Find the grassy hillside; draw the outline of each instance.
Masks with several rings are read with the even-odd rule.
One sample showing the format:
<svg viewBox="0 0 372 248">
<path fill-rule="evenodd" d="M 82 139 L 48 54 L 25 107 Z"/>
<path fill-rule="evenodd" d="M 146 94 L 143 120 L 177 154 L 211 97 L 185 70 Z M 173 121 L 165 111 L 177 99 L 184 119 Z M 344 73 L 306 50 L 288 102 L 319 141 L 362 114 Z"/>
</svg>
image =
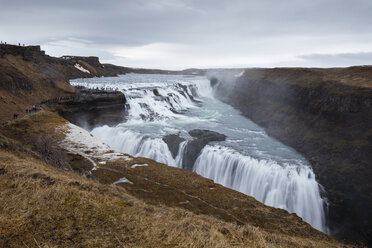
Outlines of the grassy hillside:
<svg viewBox="0 0 372 248">
<path fill-rule="evenodd" d="M 55 168 L 36 146 L 32 135 L 42 136 L 47 134 L 51 139 L 50 147 L 60 145 L 62 140 L 67 141 L 66 120 L 51 112 L 42 111 L 0 126 L 0 247 L 7 247 L 164 247 L 332 247 L 344 247 L 334 239 L 314 229 L 294 214 L 289 214 L 283 210 L 267 207 L 250 197 L 215 184 L 209 180 L 187 171 L 166 166 L 145 158 L 117 159 L 111 160 L 112 156 L 95 156 L 94 146 L 88 150 L 86 144 L 75 144 L 71 150 L 63 150 L 73 170 L 59 169 Z M 92 167 L 92 160 L 100 165 L 87 180 L 85 175 Z M 124 176 L 134 184 L 122 183 L 115 185 L 111 183 Z M 133 168 L 133 164 L 144 164 L 149 166 Z M 113 152 L 104 150 L 104 154 Z M 104 160 L 106 164 L 100 163 Z"/>
</svg>

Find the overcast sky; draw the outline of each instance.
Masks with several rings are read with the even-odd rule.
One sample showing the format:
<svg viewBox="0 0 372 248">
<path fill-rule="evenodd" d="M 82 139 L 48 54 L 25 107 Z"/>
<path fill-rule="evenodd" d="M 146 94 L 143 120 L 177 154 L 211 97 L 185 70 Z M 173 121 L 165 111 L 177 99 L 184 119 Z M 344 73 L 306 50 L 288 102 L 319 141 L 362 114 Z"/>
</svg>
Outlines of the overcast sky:
<svg viewBox="0 0 372 248">
<path fill-rule="evenodd" d="M 35 0 L 0 0 L 0 40 L 12 43 L 39 44 L 49 54 L 55 56 L 70 55 L 99 56 L 102 62 L 134 67 L 182 69 L 193 67 L 201 68 L 220 67 L 267 67 L 292 66 L 327 67 L 372 64 L 372 0 L 192 0 Z"/>
</svg>

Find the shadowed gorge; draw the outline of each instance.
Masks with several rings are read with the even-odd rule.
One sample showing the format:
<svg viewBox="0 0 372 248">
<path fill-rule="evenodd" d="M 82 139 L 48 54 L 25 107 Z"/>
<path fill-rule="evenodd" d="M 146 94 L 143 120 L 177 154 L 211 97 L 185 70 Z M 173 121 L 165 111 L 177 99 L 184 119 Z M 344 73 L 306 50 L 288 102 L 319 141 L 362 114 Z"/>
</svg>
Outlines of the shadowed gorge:
<svg viewBox="0 0 372 248">
<path fill-rule="evenodd" d="M 371 163 L 372 88 L 371 80 L 372 66 L 359 67 L 324 69 L 279 68 L 275 69 L 247 69 L 242 76 L 237 78 L 226 78 L 218 77 L 211 82 L 219 98 L 237 108 L 246 116 L 265 128 L 268 133 L 302 153 L 310 162 L 319 181 L 325 188 L 327 197 L 329 201 L 329 222 L 332 233 L 341 238 L 370 240 L 371 234 L 371 184 L 370 180 L 372 176 Z"/>
</svg>

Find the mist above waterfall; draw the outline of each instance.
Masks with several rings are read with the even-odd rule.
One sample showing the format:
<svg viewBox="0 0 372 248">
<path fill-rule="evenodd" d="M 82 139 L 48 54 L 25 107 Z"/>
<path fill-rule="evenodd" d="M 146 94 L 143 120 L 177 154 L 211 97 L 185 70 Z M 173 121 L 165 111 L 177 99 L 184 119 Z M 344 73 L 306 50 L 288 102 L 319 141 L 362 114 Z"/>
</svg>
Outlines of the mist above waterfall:
<svg viewBox="0 0 372 248">
<path fill-rule="evenodd" d="M 115 150 L 135 156 L 147 157 L 168 165 L 183 168 L 183 160 L 188 158 L 185 151 L 195 138 L 188 134 L 190 130 L 198 129 L 214 131 L 227 136 L 226 141 L 211 142 L 202 149 L 193 165 L 187 168 L 213 180 L 225 186 L 254 197 L 258 200 L 267 205 L 285 209 L 290 212 L 294 212 L 318 230 L 327 232 L 325 212 L 326 202 L 321 196 L 321 188 L 318 184 L 310 164 L 299 154 L 291 148 L 268 136 L 263 129 L 244 117 L 236 110 L 230 106 L 214 98 L 209 80 L 203 76 L 157 75 L 128 74 L 115 78 L 98 78 L 73 80 L 72 84 L 90 87 L 108 87 L 119 88 L 127 97 L 127 112 L 126 121 L 114 127 L 104 126 L 94 128 L 91 133 L 105 142 Z M 171 134 L 181 137 L 183 141 L 179 145 L 177 153 L 172 154 L 163 138 Z"/>
</svg>

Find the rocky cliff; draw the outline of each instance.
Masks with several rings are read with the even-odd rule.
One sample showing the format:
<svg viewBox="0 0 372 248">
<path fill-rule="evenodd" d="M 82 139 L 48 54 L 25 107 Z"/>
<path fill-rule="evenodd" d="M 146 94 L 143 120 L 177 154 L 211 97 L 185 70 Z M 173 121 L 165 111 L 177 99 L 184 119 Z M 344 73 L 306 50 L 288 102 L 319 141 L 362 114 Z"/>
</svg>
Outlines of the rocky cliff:
<svg viewBox="0 0 372 248">
<path fill-rule="evenodd" d="M 372 66 L 359 67 L 324 69 L 281 68 L 269 69 L 249 69 L 240 77 L 225 78 L 221 75 L 211 81 L 218 97 L 242 111 L 243 114 L 265 128 L 268 133 L 302 153 L 311 163 L 316 174 L 318 181 L 324 186 L 330 203 L 328 213 L 329 225 L 333 235 L 342 239 L 368 241 L 371 245 L 372 230 L 371 225 L 372 219 L 370 210 L 372 206 L 371 182 L 372 174 Z"/>
<path fill-rule="evenodd" d="M 44 100 L 75 95 L 78 91 L 69 84 L 69 80 L 75 78 L 102 76 L 114 76 L 128 72 L 127 67 L 109 66 L 107 68 L 99 62 L 98 57 L 80 57 L 66 56 L 59 58 L 49 56 L 37 46 L 24 46 L 4 45 L 0 46 L 0 120 L 12 118 L 14 114 L 21 114 L 34 105 L 37 105 Z"/>
<path fill-rule="evenodd" d="M 120 123 L 124 121 L 125 115 L 125 109 L 126 99 L 124 94 L 120 92 L 114 92 L 117 94 L 95 95 L 85 97 L 81 97 L 74 99 L 53 103 L 48 105 L 49 109 L 57 112 L 66 119 L 72 123 L 90 130 L 96 126 L 103 125 L 115 125 Z"/>
</svg>

